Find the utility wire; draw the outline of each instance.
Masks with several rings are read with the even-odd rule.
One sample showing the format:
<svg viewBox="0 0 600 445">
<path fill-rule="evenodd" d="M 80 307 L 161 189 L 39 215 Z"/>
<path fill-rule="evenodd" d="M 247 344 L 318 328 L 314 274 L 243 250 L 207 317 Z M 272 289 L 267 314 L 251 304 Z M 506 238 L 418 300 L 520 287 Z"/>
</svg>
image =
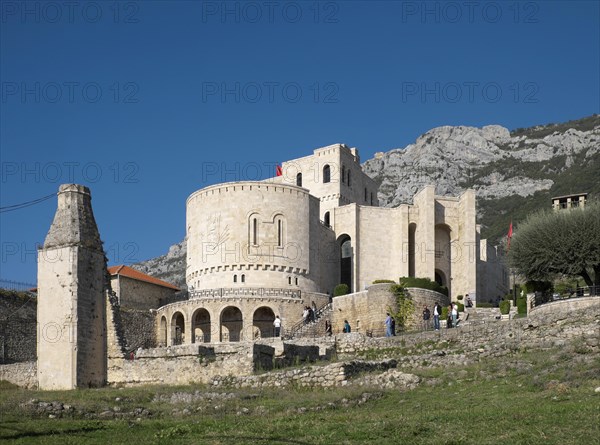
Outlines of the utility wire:
<svg viewBox="0 0 600 445">
<path fill-rule="evenodd" d="M 22 203 L 9 206 L 0 207 L 0 213 L 4 213 L 12 211 L 18 210 L 29 207 L 47 200 L 57 195 L 57 193 L 52 193 L 52 194 L 30 201 Z"/>
</svg>

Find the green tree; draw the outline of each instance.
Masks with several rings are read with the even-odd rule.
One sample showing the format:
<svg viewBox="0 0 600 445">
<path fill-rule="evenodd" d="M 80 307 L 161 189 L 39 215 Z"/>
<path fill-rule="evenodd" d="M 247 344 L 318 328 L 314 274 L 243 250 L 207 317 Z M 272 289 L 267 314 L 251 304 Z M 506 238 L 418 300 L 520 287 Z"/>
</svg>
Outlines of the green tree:
<svg viewBox="0 0 600 445">
<path fill-rule="evenodd" d="M 583 208 L 555 211 L 550 210 L 536 213 L 527 218 L 515 231 L 511 241 L 508 257 L 510 265 L 530 280 L 548 280 L 560 274 L 568 276 L 581 276 L 588 286 L 600 285 L 600 203 L 592 203 Z"/>
</svg>

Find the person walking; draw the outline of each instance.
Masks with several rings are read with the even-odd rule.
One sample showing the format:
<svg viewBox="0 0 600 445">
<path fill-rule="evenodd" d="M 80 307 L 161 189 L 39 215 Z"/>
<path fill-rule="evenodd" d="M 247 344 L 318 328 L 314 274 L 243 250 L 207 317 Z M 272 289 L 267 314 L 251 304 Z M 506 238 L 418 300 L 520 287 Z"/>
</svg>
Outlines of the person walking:
<svg viewBox="0 0 600 445">
<path fill-rule="evenodd" d="M 457 303 L 452 303 L 451 310 L 452 319 L 452 323 L 453 327 L 458 327 L 458 322 L 457 324 L 458 316 L 458 307 Z"/>
<path fill-rule="evenodd" d="M 436 302 L 434 306 L 433 318 L 434 322 L 434 329 L 439 332 L 440 326 L 440 318 L 442 314 L 442 309 L 438 302 Z"/>
<path fill-rule="evenodd" d="M 274 327 L 275 335 L 275 337 L 279 337 L 280 336 L 281 328 L 281 320 L 279 316 L 277 315 L 273 323 Z"/>
<path fill-rule="evenodd" d="M 422 315 L 423 321 L 423 330 L 427 331 L 429 327 L 429 322 L 431 314 L 429 309 L 427 305 L 425 305 L 424 308 Z"/>
<path fill-rule="evenodd" d="M 343 331 L 345 333 L 351 333 L 351 327 L 348 321 L 349 320 L 344 320 L 344 324 Z"/>
<path fill-rule="evenodd" d="M 391 337 L 392 335 L 392 318 L 389 313 L 386 313 L 387 316 L 385 320 L 386 332 L 386 337 Z"/>
</svg>

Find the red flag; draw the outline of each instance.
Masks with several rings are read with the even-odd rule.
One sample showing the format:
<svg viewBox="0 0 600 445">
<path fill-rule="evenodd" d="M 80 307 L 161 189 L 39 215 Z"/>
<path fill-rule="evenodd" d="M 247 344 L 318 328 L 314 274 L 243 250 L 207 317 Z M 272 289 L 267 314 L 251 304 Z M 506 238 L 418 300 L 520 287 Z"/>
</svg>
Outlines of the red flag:
<svg viewBox="0 0 600 445">
<path fill-rule="evenodd" d="M 282 176 L 283 172 L 282 171 L 282 167 L 280 165 L 276 165 L 276 176 Z"/>
<path fill-rule="evenodd" d="M 512 220 L 511 220 L 507 237 L 507 252 L 510 248 L 510 244 L 513 233 L 513 227 Z"/>
</svg>

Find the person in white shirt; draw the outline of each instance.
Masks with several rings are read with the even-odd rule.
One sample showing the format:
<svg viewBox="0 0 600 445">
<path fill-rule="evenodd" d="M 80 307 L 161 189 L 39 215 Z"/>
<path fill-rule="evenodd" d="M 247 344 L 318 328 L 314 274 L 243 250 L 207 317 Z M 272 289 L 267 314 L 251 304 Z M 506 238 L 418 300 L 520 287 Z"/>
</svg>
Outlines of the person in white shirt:
<svg viewBox="0 0 600 445">
<path fill-rule="evenodd" d="M 273 323 L 275 332 L 275 337 L 279 337 L 280 336 L 281 324 L 281 320 L 278 315 L 276 317 Z"/>
</svg>

